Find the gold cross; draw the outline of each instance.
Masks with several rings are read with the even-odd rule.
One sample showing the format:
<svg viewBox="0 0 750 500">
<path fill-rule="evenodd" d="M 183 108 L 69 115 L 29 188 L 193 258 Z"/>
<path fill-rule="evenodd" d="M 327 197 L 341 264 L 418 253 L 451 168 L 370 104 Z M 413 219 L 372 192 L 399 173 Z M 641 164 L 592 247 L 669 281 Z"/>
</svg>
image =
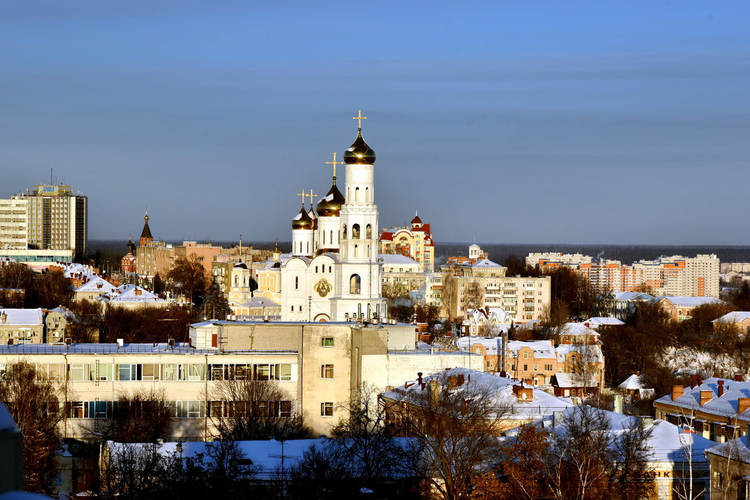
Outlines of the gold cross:
<svg viewBox="0 0 750 500">
<path fill-rule="evenodd" d="M 333 166 L 333 178 L 335 184 L 336 176 L 336 165 L 340 164 L 344 164 L 344 162 L 338 162 L 336 161 L 337 155 L 336 151 L 333 154 L 333 161 L 331 162 L 324 162 L 327 164 L 332 164 Z"/>
<path fill-rule="evenodd" d="M 297 196 L 301 196 L 302 198 L 302 204 L 304 207 L 304 202 L 307 195 L 306 196 L 305 191 L 303 188 L 302 193 L 297 194 Z"/>
<path fill-rule="evenodd" d="M 361 114 L 361 110 L 359 110 L 359 113 L 357 117 L 353 117 L 353 119 L 357 119 L 359 124 L 358 127 L 361 131 L 361 124 L 362 120 L 367 119 L 367 117 L 363 117 Z"/>
<path fill-rule="evenodd" d="M 313 199 L 314 197 L 314 193 L 312 189 L 310 190 L 310 194 L 304 195 L 310 198 L 311 208 L 312 208 Z"/>
</svg>

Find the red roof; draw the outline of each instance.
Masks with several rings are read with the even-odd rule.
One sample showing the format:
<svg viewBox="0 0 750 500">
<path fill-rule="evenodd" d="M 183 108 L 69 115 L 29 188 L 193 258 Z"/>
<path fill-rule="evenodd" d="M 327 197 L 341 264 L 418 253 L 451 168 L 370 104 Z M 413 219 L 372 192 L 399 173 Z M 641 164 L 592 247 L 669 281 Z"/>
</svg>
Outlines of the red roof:
<svg viewBox="0 0 750 500">
<path fill-rule="evenodd" d="M 385 240 L 386 241 L 392 241 L 393 239 L 393 233 L 389 232 L 383 232 L 380 237 L 381 241 Z"/>
<path fill-rule="evenodd" d="M 423 224 L 422 226 L 417 228 L 413 228 L 412 231 L 417 232 L 417 231 L 427 233 L 425 234 L 431 235 L 430 224 Z"/>
<path fill-rule="evenodd" d="M 416 216 L 411 220 L 411 224 L 422 224 L 422 222 L 418 215 L 414 215 Z"/>
</svg>

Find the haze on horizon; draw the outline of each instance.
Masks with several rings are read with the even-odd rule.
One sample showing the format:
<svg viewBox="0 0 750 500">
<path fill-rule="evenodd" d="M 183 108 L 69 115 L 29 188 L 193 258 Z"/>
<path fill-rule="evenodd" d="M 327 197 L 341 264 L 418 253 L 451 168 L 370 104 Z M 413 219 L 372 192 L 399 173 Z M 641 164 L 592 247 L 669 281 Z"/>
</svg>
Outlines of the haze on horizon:
<svg viewBox="0 0 750 500">
<path fill-rule="evenodd" d="M 154 237 L 166 239 L 288 241 L 302 188 L 323 196 L 330 187 L 332 152 L 342 153 L 356 137 L 356 113 L 362 109 L 364 137 L 377 154 L 376 178 L 381 227 L 406 224 L 416 212 L 431 225 L 437 242 L 701 245 L 746 245 L 747 188 L 750 184 L 750 33 L 746 28 L 750 5 L 736 0 L 719 3 L 641 1 L 509 2 L 263 2 L 178 0 L 117 2 L 8 0 L 0 6 L 0 198 L 49 181 L 51 167 L 56 179 L 89 196 L 90 239 L 123 239 L 140 234 L 147 205 Z"/>
</svg>

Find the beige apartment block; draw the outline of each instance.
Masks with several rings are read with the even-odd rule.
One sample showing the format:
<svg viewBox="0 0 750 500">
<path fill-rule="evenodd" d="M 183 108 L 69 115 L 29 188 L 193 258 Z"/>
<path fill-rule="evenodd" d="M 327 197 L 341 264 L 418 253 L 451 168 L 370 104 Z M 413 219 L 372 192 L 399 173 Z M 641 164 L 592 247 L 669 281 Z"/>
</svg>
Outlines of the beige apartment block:
<svg viewBox="0 0 750 500">
<path fill-rule="evenodd" d="M 0 199 L 0 248 L 7 249 L 26 249 L 28 245 L 28 199 L 10 198 L 12 199 Z"/>
</svg>

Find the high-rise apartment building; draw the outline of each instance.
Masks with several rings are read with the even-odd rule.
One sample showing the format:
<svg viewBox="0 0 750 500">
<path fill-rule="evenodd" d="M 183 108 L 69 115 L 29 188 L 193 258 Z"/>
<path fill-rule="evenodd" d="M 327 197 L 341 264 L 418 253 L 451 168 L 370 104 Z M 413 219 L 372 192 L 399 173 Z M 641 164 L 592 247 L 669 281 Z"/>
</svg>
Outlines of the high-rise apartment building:
<svg viewBox="0 0 750 500">
<path fill-rule="evenodd" d="M 649 290 L 658 295 L 706 297 L 719 297 L 719 283 L 720 261 L 716 255 L 700 254 L 693 258 L 676 255 L 660 257 L 654 260 L 643 260 L 627 265 L 615 260 L 609 260 L 578 254 L 544 253 L 531 253 L 526 258 L 526 264 L 548 270 L 563 266 L 567 266 L 586 277 L 594 290 L 599 293 L 610 292 L 628 292 Z"/>
<path fill-rule="evenodd" d="M 26 249 L 28 245 L 28 199 L 21 199 L 12 198 L 10 199 L 0 199 L 0 248 L 5 249 Z"/>
<path fill-rule="evenodd" d="M 9 199 L 0 200 L 0 246 L 7 248 L 58 250 L 72 250 L 75 255 L 85 253 L 88 233 L 87 218 L 87 197 L 80 194 L 74 194 L 68 185 L 36 185 L 31 194 L 18 194 Z M 25 236 L 21 236 L 25 228 Z"/>
</svg>

